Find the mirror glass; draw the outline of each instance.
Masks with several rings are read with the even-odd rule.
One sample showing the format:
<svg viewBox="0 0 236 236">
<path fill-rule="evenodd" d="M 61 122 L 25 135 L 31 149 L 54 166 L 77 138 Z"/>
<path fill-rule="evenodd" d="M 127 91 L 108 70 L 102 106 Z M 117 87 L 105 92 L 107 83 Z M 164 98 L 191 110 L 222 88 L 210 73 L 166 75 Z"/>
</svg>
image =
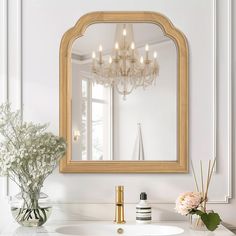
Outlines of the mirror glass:
<svg viewBox="0 0 236 236">
<path fill-rule="evenodd" d="M 72 115 L 71 120 L 72 132 L 72 161 L 177 161 L 177 122 L 178 64 L 177 49 L 173 40 L 165 35 L 159 25 L 148 23 L 124 23 L 99 23 L 89 26 L 82 37 L 76 39 L 72 45 L 71 62 Z"/>
</svg>

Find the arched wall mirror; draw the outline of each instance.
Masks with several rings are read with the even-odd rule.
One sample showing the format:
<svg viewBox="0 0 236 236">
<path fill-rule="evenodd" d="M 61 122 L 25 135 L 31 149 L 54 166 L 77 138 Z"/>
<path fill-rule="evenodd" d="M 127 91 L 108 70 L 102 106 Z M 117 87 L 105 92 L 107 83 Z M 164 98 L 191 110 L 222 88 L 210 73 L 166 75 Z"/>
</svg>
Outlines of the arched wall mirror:
<svg viewBox="0 0 236 236">
<path fill-rule="evenodd" d="M 60 50 L 60 133 L 68 142 L 68 151 L 65 157 L 60 161 L 60 172 L 79 173 L 93 172 L 98 173 L 129 173 L 188 172 L 188 50 L 185 36 L 164 16 L 158 13 L 148 12 L 95 12 L 82 16 L 74 27 L 68 30 L 62 38 Z"/>
</svg>

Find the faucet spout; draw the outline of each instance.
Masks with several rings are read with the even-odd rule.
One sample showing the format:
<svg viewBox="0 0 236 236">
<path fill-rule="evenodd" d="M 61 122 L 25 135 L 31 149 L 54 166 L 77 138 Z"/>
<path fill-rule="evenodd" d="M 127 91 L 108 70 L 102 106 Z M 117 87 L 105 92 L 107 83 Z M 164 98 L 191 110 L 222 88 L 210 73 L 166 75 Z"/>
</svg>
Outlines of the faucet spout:
<svg viewBox="0 0 236 236">
<path fill-rule="evenodd" d="M 126 223 L 124 219 L 124 186 L 116 186 L 116 194 L 115 211 L 115 218 L 114 222 L 118 224 L 122 224 Z"/>
</svg>

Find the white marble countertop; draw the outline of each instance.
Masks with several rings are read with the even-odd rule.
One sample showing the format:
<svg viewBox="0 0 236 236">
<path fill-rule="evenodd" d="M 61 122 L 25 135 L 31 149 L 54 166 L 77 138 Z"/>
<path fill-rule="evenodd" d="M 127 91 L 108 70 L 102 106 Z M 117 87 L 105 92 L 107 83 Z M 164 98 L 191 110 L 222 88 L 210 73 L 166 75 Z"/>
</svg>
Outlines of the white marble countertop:
<svg viewBox="0 0 236 236">
<path fill-rule="evenodd" d="M 5 236 L 70 236 L 76 234 L 62 234 L 58 232 L 58 229 L 62 227 L 69 227 L 82 226 L 89 225 L 89 227 L 95 227 L 102 224 L 109 225 L 114 225 L 113 222 L 101 221 L 48 221 L 44 226 L 35 228 L 23 227 L 19 226 L 16 222 L 12 222 L 5 226 L 0 234 L 0 235 Z M 218 229 L 213 232 L 207 231 L 195 231 L 190 229 L 188 222 L 180 221 L 173 221 L 167 222 L 153 222 L 152 225 L 161 226 L 176 226 L 182 228 L 184 232 L 176 235 L 183 236 L 229 236 L 236 235 L 221 225 Z M 127 222 L 126 226 L 127 225 L 135 225 L 135 222 Z M 116 225 L 117 228 L 122 227 L 122 225 Z M 96 236 L 95 234 L 90 236 Z"/>
</svg>

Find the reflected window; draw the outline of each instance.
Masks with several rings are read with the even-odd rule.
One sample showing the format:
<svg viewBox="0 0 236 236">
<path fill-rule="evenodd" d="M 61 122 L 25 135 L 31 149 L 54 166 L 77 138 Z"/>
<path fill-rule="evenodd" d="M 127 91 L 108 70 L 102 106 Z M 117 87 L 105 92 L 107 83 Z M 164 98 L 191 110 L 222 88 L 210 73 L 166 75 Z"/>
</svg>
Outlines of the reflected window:
<svg viewBox="0 0 236 236">
<path fill-rule="evenodd" d="M 78 90 L 78 94 L 81 94 L 81 99 L 77 100 L 77 108 L 80 112 L 81 116 L 77 116 L 77 121 L 73 122 L 73 126 L 78 126 L 80 129 L 80 137 L 78 141 L 77 151 L 79 160 L 111 160 L 111 149 L 112 139 L 111 135 L 112 125 L 112 89 L 103 86 L 92 82 L 91 79 L 82 78 L 80 81 L 80 93 Z M 72 105 L 75 107 L 75 104 Z"/>
</svg>

